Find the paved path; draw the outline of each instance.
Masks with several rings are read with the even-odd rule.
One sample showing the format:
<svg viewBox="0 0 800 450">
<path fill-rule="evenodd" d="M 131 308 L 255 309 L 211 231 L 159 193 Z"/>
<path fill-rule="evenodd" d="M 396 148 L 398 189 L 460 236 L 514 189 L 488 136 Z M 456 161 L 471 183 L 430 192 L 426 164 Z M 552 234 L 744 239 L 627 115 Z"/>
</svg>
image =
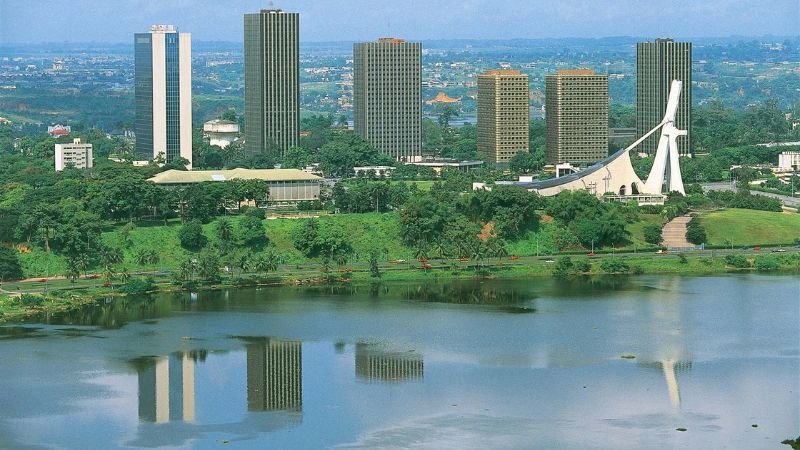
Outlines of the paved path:
<svg viewBox="0 0 800 450">
<path fill-rule="evenodd" d="M 692 216 L 686 215 L 677 217 L 665 224 L 662 230 L 663 245 L 668 248 L 691 248 L 695 247 L 693 244 L 687 241 L 685 236 L 688 222 L 691 220 Z"/>
</svg>

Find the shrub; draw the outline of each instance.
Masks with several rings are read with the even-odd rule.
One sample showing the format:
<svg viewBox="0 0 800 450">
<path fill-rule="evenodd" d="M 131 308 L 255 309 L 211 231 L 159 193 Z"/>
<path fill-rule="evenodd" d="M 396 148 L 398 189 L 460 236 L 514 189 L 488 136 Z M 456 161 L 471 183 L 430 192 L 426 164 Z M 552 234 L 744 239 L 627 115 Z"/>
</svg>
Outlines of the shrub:
<svg viewBox="0 0 800 450">
<path fill-rule="evenodd" d="M 601 270 L 605 273 L 610 274 L 615 274 L 628 273 L 630 270 L 630 266 L 624 261 L 618 258 L 613 257 L 611 258 L 604 258 L 600 265 Z"/>
<path fill-rule="evenodd" d="M 259 220 L 263 220 L 265 217 L 265 210 L 261 209 L 257 207 L 244 207 L 244 215 L 251 217 L 253 217 Z"/>
<path fill-rule="evenodd" d="M 726 264 L 727 265 L 736 268 L 750 268 L 750 262 L 744 256 L 740 255 L 726 255 L 724 259 Z"/>
<path fill-rule="evenodd" d="M 4 247 L 0 247 L 0 281 L 7 280 L 14 280 L 23 278 L 23 272 L 19 260 L 17 251 Z"/>
<path fill-rule="evenodd" d="M 197 251 L 203 248 L 207 243 L 207 239 L 203 232 L 201 222 L 193 220 L 183 225 L 179 232 L 179 237 L 181 246 L 192 251 Z"/>
<path fill-rule="evenodd" d="M 24 306 L 38 306 L 42 305 L 45 299 L 42 295 L 28 294 L 22 294 L 19 298 L 19 302 Z"/>
<path fill-rule="evenodd" d="M 779 270 L 780 266 L 779 262 L 775 259 L 771 257 L 757 257 L 755 261 L 755 269 L 759 271 L 766 271 Z"/>
<path fill-rule="evenodd" d="M 650 224 L 644 227 L 644 238 L 647 243 L 654 244 L 656 245 L 661 243 L 663 239 L 662 234 L 662 227 L 656 224 Z"/>
<path fill-rule="evenodd" d="M 578 274 L 585 274 L 591 272 L 592 267 L 590 262 L 586 259 L 583 259 L 575 261 L 574 266 L 575 272 Z"/>
<path fill-rule="evenodd" d="M 553 276 L 562 277 L 572 275 L 574 272 L 574 264 L 569 256 L 564 256 L 557 259 L 553 272 Z"/>
<path fill-rule="evenodd" d="M 155 289 L 155 285 L 154 280 L 150 277 L 145 278 L 137 278 L 131 279 L 123 285 L 120 289 L 120 291 L 129 294 L 142 294 L 151 291 Z"/>
<path fill-rule="evenodd" d="M 703 243 L 707 241 L 707 238 L 705 230 L 700 224 L 697 218 L 692 218 L 687 225 L 687 230 L 685 235 L 687 240 L 692 243 L 698 245 Z"/>
</svg>

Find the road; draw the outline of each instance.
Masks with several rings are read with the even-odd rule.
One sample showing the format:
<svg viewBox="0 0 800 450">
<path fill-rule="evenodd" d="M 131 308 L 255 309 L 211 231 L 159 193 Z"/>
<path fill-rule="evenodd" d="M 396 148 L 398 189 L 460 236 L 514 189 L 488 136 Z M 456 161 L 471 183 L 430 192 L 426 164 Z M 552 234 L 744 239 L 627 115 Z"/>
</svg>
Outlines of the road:
<svg viewBox="0 0 800 450">
<path fill-rule="evenodd" d="M 757 191 L 751 191 L 755 194 L 761 195 L 774 198 L 781 200 L 784 205 L 794 208 L 800 208 L 800 197 L 791 198 L 791 196 Z M 711 183 L 702 183 L 701 185 L 704 190 L 722 191 L 735 191 L 736 187 L 729 182 L 715 182 Z"/>
</svg>

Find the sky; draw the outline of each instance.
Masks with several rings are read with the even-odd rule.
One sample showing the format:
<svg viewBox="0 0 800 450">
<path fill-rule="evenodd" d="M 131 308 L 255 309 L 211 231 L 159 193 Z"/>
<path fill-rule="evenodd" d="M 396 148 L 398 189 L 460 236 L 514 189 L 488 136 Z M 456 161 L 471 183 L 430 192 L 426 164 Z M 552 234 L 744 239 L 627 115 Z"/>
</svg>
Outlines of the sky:
<svg viewBox="0 0 800 450">
<path fill-rule="evenodd" d="M 372 40 L 382 36 L 395 36 L 413 40 L 464 39 L 560 38 L 568 37 L 593 38 L 613 36 L 668 37 L 674 38 L 781 35 L 800 35 L 800 0 L 443 0 L 275 0 L 272 7 L 300 13 L 301 41 L 355 41 Z M 80 42 L 123 43 L 132 41 L 134 32 L 147 32 L 151 24 L 175 24 L 181 32 L 191 32 L 193 40 L 242 42 L 243 14 L 270 7 L 270 1 L 238 0 L 0 0 L 0 44 L 52 42 Z"/>
</svg>

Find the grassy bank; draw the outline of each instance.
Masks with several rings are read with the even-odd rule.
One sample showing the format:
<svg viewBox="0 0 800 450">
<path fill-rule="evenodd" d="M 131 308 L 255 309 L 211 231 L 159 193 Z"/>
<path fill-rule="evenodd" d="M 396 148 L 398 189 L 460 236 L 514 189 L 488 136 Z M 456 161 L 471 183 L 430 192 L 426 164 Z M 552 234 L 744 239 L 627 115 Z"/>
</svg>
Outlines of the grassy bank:
<svg viewBox="0 0 800 450">
<path fill-rule="evenodd" d="M 709 245 L 725 245 L 742 246 L 789 244 L 800 238 L 800 214 L 737 209 L 726 209 L 702 214 L 699 219 L 701 224 L 706 230 Z"/>
<path fill-rule="evenodd" d="M 380 263 L 380 277 L 372 277 L 366 263 L 354 263 L 340 269 L 323 272 L 319 265 L 309 264 L 298 269 L 296 265 L 286 264 L 269 274 L 231 273 L 225 274 L 219 283 L 205 284 L 197 281 L 176 285 L 172 284 L 169 275 L 155 273 L 134 277 L 135 282 L 145 276 L 153 278 L 154 283 L 150 288 L 155 291 L 214 289 L 222 288 L 271 285 L 356 284 L 407 282 L 427 283 L 431 282 L 466 279 L 533 279 L 553 276 L 563 257 L 524 257 L 512 260 L 508 258 L 477 261 L 445 260 L 429 260 L 430 268 L 423 268 L 419 262 Z M 680 254 L 628 254 L 591 257 L 570 256 L 575 266 L 584 265 L 589 269 L 580 276 L 608 276 L 622 274 L 656 274 L 705 275 L 732 272 L 738 273 L 759 272 L 800 274 L 800 253 L 729 252 L 723 256 L 718 249 Z M 82 279 L 73 284 L 65 280 L 50 281 L 48 295 L 43 295 L 43 282 L 3 283 L 2 288 L 7 291 L 17 291 L 16 295 L 0 296 L 0 322 L 19 321 L 29 316 L 42 313 L 56 313 L 81 308 L 100 299 L 115 295 L 123 295 L 126 288 L 120 282 L 105 288 L 95 279 Z M 744 268 L 731 265 L 733 259 L 747 262 Z M 609 273 L 609 262 L 614 262 L 613 267 L 622 268 L 618 273 Z"/>
<path fill-rule="evenodd" d="M 130 231 L 125 240 L 121 224 L 103 231 L 101 238 L 105 244 L 122 250 L 125 261 L 115 266 L 117 272 L 124 270 L 132 274 L 138 272 L 168 272 L 176 269 L 180 262 L 198 255 L 181 247 L 178 236 L 181 224 L 176 219 L 165 225 L 161 223 L 140 223 Z M 729 209 L 701 214 L 700 220 L 708 235 L 708 245 L 731 247 L 731 241 L 735 248 L 746 246 L 788 244 L 800 237 L 800 214 L 792 214 L 747 210 Z M 397 213 L 323 215 L 319 219 L 320 227 L 338 227 L 351 243 L 354 252 L 348 264 L 366 271 L 367 254 L 377 250 L 386 266 L 386 259 L 414 261 L 414 251 L 401 240 L 401 227 Z M 321 260 L 307 258 L 293 246 L 292 234 L 303 224 L 304 219 L 264 219 L 263 224 L 269 240 L 268 250 L 280 257 L 282 262 L 279 272 L 282 276 L 290 276 L 294 272 L 304 273 L 318 272 Z M 558 254 L 557 240 L 561 231 L 555 224 L 542 222 L 537 229 L 528 231 L 519 240 L 507 242 L 506 249 L 509 255 L 516 255 L 524 258 Z M 37 246 L 29 252 L 19 255 L 25 276 L 33 278 L 61 275 L 65 273 L 65 259 L 60 255 L 45 252 Z M 661 224 L 662 218 L 658 215 L 640 214 L 638 222 L 627 225 L 630 235 L 630 242 L 617 246 L 616 251 L 652 254 L 655 247 L 646 243 L 643 234 L 644 227 L 649 224 Z M 154 265 L 138 265 L 135 256 L 143 250 L 156 252 L 160 260 Z M 216 241 L 213 222 L 202 226 L 210 245 Z M 234 229 L 238 226 L 240 216 L 229 216 Z M 684 274 L 687 268 L 682 266 L 669 269 Z M 658 271 L 662 261 L 648 264 Z M 99 266 L 88 269 L 90 273 L 101 273 Z M 576 249 L 573 253 L 584 254 L 586 250 Z M 690 264 L 687 270 L 694 270 Z"/>
</svg>

